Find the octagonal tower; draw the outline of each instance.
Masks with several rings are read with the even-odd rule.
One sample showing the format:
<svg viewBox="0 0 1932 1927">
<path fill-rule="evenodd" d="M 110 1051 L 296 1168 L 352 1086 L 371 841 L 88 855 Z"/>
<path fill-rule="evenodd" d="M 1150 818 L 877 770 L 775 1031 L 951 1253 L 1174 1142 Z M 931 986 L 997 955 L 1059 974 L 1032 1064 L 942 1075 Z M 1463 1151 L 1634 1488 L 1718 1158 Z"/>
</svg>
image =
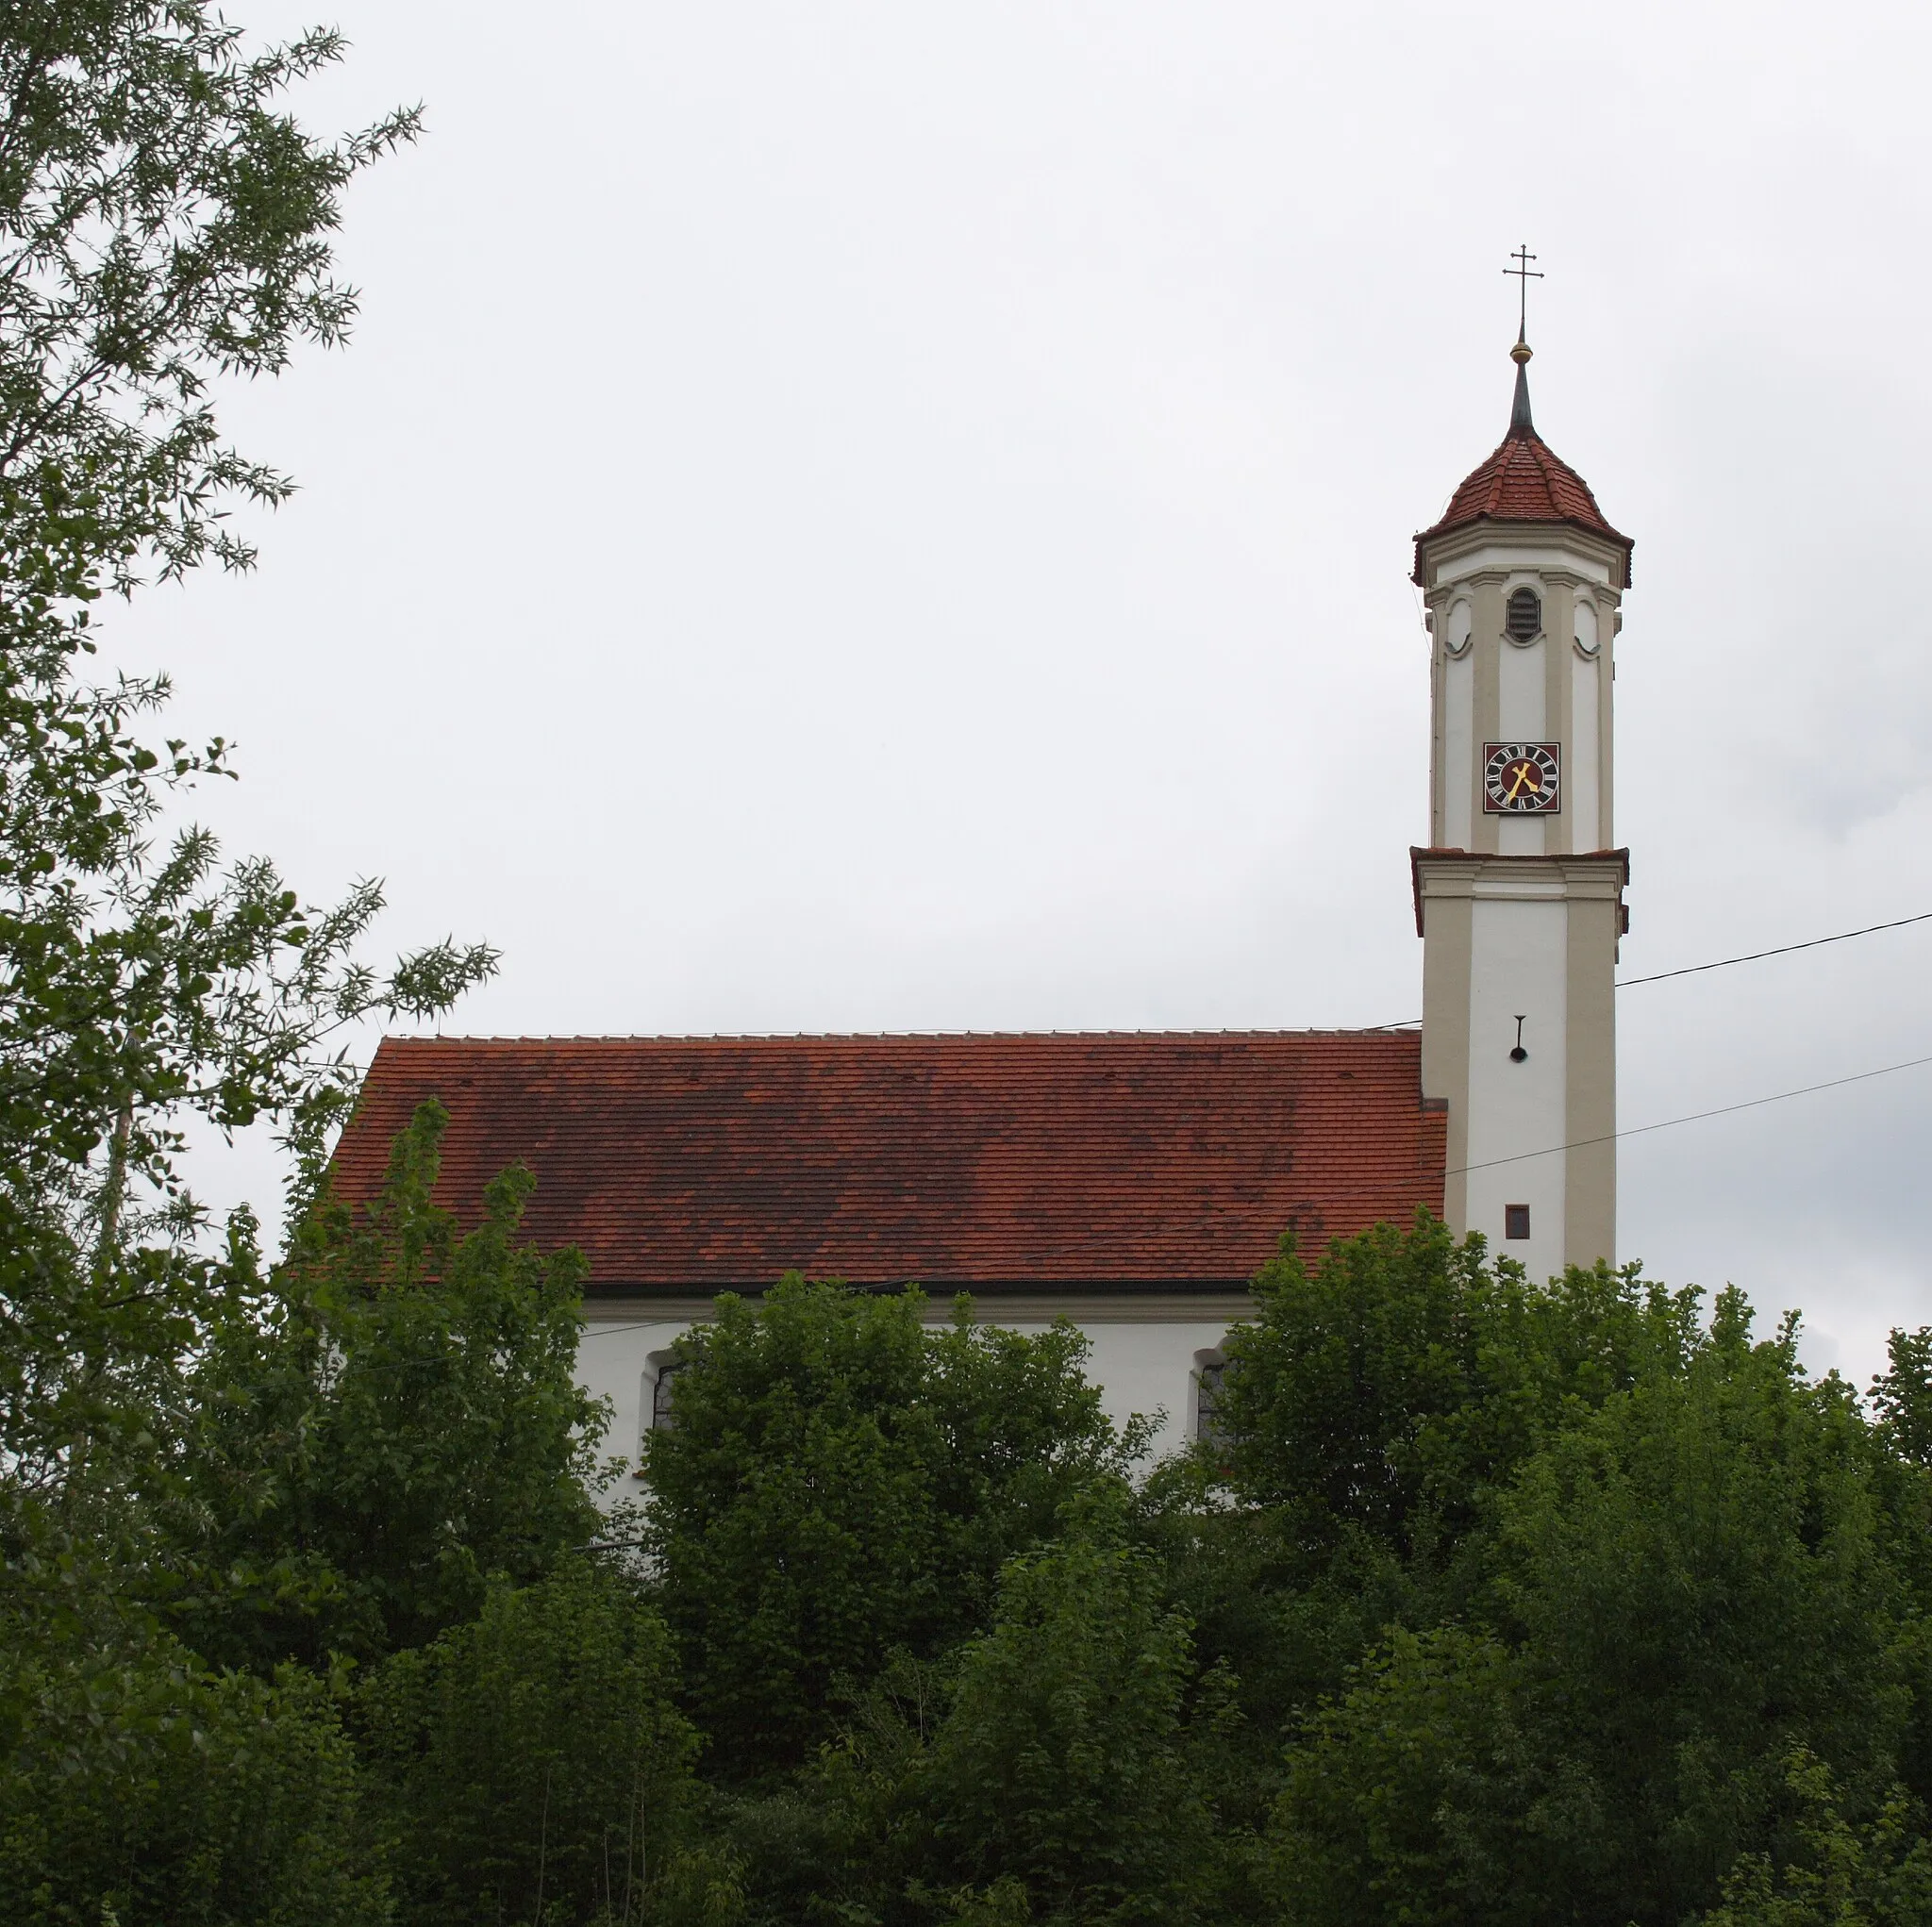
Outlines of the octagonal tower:
<svg viewBox="0 0 1932 1927">
<path fill-rule="evenodd" d="M 1414 580 L 1424 592 L 1432 651 L 1432 738 L 1429 845 L 1411 851 L 1418 925 L 1424 943 L 1424 1095 L 1448 1104 L 1446 1212 L 1453 1228 L 1484 1232 L 1496 1251 L 1523 1259 L 1534 1277 L 1615 1255 L 1615 955 L 1626 920 L 1627 852 L 1616 847 L 1612 825 L 1614 655 L 1633 544 L 1607 523 L 1584 479 L 1555 456 L 1534 428 L 1526 375 L 1531 350 L 1520 336 L 1509 431 L 1497 450 L 1461 483 L 1441 521 L 1415 539 Z"/>
</svg>

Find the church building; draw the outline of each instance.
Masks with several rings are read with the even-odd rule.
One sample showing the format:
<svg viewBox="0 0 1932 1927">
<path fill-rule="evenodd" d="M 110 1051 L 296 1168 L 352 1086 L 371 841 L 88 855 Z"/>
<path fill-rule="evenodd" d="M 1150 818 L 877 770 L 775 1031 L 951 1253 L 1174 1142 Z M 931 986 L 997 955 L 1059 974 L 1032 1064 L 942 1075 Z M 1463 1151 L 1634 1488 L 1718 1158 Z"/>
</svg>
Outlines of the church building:
<svg viewBox="0 0 1932 1927">
<path fill-rule="evenodd" d="M 1224 1335 L 1248 1310 L 1247 1280 L 1291 1228 L 1305 1251 L 1424 1206 L 1523 1261 L 1534 1276 L 1615 1255 L 1614 972 L 1628 861 L 1612 836 L 1614 653 L 1632 548 L 1533 427 L 1522 334 L 1507 435 L 1414 543 L 1414 576 L 1426 606 L 1433 723 L 1428 841 L 1408 854 L 1424 981 L 1420 1030 L 551 1038 L 387 1038 L 334 1160 L 338 1193 L 356 1202 L 378 1188 L 392 1138 L 432 1096 L 450 1112 L 438 1199 L 470 1222 L 489 1178 L 519 1160 L 537 1176 L 525 1231 L 545 1249 L 575 1243 L 591 1265 L 581 1379 L 615 1405 L 610 1449 L 629 1455 L 671 1406 L 671 1346 L 724 1291 L 757 1295 L 789 1270 L 881 1290 L 919 1283 L 940 1317 L 965 1291 L 982 1319 L 1024 1329 L 1065 1315 L 1091 1340 L 1091 1370 L 1114 1415 L 1164 1412 L 1163 1450 L 1198 1430 L 1211 1406 Z"/>
</svg>

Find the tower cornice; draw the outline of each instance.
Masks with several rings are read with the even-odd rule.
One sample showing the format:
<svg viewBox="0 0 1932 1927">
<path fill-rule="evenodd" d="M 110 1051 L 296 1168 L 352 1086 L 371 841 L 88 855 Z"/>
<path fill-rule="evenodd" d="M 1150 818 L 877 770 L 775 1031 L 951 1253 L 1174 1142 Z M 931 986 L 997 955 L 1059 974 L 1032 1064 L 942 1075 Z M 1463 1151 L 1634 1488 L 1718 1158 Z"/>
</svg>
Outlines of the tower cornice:
<svg viewBox="0 0 1932 1927">
<path fill-rule="evenodd" d="M 1622 891 L 1629 885 L 1629 849 L 1538 856 L 1511 855 L 1410 846 L 1413 905 L 1418 935 L 1424 935 L 1424 898 L 1507 897 L 1544 894 L 1567 899 L 1606 898 L 1622 905 Z"/>
<path fill-rule="evenodd" d="M 1621 538 L 1606 538 L 1578 523 L 1486 519 L 1428 532 L 1415 538 L 1416 560 L 1412 580 L 1427 593 L 1453 582 L 1504 581 L 1512 572 L 1530 569 L 1553 580 L 1562 577 L 1614 599 L 1629 583 L 1629 554 Z M 1558 558 L 1566 550 L 1572 559 L 1568 564 Z"/>
</svg>

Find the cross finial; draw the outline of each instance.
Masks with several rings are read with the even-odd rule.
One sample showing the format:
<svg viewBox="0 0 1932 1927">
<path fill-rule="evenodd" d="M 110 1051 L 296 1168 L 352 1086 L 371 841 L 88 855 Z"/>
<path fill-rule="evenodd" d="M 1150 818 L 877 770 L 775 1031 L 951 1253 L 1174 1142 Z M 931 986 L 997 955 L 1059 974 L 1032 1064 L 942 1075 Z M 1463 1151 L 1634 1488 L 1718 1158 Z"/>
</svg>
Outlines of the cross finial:
<svg viewBox="0 0 1932 1927">
<path fill-rule="evenodd" d="M 1532 269 L 1528 264 L 1539 257 L 1529 251 L 1524 243 L 1512 253 L 1510 258 L 1517 264 L 1503 271 L 1506 275 L 1513 275 L 1519 279 L 1519 343 L 1526 343 L 1526 286 L 1528 278 L 1544 278 L 1542 272 Z"/>
<path fill-rule="evenodd" d="M 1529 251 L 1524 243 L 1510 255 L 1514 265 L 1502 272 L 1519 278 L 1519 339 L 1510 351 L 1510 357 L 1516 365 L 1516 377 L 1510 422 L 1511 436 L 1533 436 L 1534 430 L 1526 376 L 1526 365 L 1533 354 L 1526 341 L 1526 291 L 1528 278 L 1544 278 L 1542 273 L 1529 266 L 1538 257 Z"/>
</svg>

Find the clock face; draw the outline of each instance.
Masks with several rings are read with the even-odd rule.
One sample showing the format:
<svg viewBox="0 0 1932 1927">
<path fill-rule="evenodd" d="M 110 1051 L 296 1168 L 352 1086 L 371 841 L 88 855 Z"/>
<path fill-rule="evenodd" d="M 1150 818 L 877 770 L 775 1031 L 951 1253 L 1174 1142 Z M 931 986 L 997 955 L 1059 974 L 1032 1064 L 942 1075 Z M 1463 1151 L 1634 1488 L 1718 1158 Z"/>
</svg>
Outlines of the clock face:
<svg viewBox="0 0 1932 1927">
<path fill-rule="evenodd" d="M 1486 811 L 1491 813 L 1527 814 L 1555 813 L 1559 807 L 1560 771 L 1558 743 L 1486 743 L 1484 777 Z"/>
</svg>

